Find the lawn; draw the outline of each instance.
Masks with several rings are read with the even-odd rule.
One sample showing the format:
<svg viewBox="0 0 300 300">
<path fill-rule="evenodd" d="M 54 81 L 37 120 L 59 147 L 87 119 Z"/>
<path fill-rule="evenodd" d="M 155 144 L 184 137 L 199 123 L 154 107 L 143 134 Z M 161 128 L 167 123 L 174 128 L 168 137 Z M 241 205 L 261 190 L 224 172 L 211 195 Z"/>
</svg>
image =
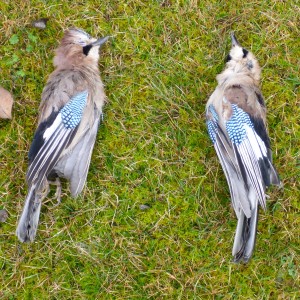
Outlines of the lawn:
<svg viewBox="0 0 300 300">
<path fill-rule="evenodd" d="M 299 181 L 300 113 L 299 80 L 300 34 L 300 10 L 298 1 L 206 1 L 138 1 L 109 0 L 63 1 L 5 1 L 0 2 L 0 85 L 12 92 L 15 100 L 12 120 L 0 120 L 0 209 L 7 210 L 9 217 L 5 223 L 0 223 L 0 299 L 300 299 L 300 196 Z M 64 30 L 73 26 L 80 27 L 94 36 L 113 35 L 112 39 L 101 49 L 100 69 L 109 101 L 106 106 L 93 154 L 86 187 L 79 198 L 71 199 L 66 181 L 61 205 L 54 207 L 53 191 L 43 206 L 36 241 L 31 244 L 20 244 L 15 235 L 16 226 L 27 191 L 25 180 L 27 165 L 27 155 L 36 125 L 41 92 L 49 74 L 53 71 L 52 58 Z M 230 31 L 234 31 L 241 44 L 256 55 L 262 67 L 262 90 L 267 104 L 269 129 L 275 164 L 284 184 L 282 191 L 272 187 L 268 192 L 268 209 L 260 214 L 256 248 L 253 259 L 246 265 L 232 263 L 231 251 L 236 223 L 234 212 L 230 205 L 229 189 L 206 130 L 204 109 L 206 102 L 216 85 L 215 77 L 224 68 L 224 60 L 230 48 Z M 31 22 L 42 17 L 50 18 L 45 30 L 30 27 Z"/>
</svg>

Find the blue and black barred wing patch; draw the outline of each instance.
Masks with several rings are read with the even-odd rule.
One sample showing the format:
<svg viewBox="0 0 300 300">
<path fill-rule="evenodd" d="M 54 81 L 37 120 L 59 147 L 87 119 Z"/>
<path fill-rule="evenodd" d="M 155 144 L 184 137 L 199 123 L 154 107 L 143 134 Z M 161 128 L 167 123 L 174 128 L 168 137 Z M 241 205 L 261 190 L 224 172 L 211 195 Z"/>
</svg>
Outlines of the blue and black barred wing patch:
<svg viewBox="0 0 300 300">
<path fill-rule="evenodd" d="M 84 109 L 87 103 L 88 93 L 86 90 L 73 96 L 67 104 L 57 113 L 53 112 L 49 118 L 40 124 L 36 131 L 34 139 L 29 152 L 30 165 L 27 174 L 27 181 L 30 185 L 33 182 L 40 182 L 45 176 L 47 176 L 57 162 L 61 154 L 71 143 L 75 136 L 83 114 Z"/>
<path fill-rule="evenodd" d="M 62 108 L 60 112 L 62 117 L 62 121 L 64 125 L 64 127 L 68 129 L 72 129 L 76 127 L 80 122 L 82 117 L 84 108 L 85 108 L 88 95 L 88 91 L 84 91 L 76 95 Z"/>
</svg>

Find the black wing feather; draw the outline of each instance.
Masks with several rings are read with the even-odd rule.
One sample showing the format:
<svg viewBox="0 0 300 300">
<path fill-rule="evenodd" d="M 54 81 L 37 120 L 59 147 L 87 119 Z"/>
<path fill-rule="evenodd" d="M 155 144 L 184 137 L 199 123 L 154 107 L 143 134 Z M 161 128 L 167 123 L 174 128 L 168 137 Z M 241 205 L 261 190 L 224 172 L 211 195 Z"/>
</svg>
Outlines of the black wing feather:
<svg viewBox="0 0 300 300">
<path fill-rule="evenodd" d="M 56 118 L 59 112 L 60 111 L 54 111 L 54 108 L 50 116 L 44 121 L 40 123 L 34 135 L 33 141 L 32 141 L 28 155 L 29 160 L 29 164 L 31 164 L 37 154 L 43 145 L 45 141 L 45 139 L 43 137 L 45 130 L 51 126 Z"/>
</svg>

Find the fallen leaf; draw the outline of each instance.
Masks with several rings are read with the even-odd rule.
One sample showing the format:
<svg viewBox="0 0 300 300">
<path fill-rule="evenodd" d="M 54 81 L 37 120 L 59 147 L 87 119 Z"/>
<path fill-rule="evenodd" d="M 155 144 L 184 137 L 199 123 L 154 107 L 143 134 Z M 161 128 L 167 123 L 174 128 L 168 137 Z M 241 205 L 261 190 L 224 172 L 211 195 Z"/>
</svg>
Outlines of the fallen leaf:
<svg viewBox="0 0 300 300">
<path fill-rule="evenodd" d="M 4 88 L 0 87 L 0 118 L 7 119 L 11 119 L 11 114 L 13 102 L 13 98 L 11 94 L 6 90 Z"/>
</svg>

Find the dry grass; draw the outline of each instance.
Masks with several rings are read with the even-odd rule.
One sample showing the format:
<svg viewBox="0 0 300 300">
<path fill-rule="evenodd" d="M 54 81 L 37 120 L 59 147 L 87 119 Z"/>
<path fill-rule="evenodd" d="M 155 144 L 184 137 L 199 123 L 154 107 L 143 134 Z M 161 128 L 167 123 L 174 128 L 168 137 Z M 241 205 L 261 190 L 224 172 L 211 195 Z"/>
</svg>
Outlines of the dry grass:
<svg viewBox="0 0 300 300">
<path fill-rule="evenodd" d="M 300 50 L 299 36 L 300 10 L 294 1 L 147 1 L 32 1 L 24 0 L 17 5 L 12 1 L 1 1 L 0 6 L 0 23 L 1 45 L 0 52 L 1 86 L 13 92 L 16 99 L 12 121 L 0 121 L 0 207 L 9 211 L 9 219 L 0 225 L 0 299 L 299 299 L 300 276 L 299 159 L 299 65 Z M 40 95 L 48 75 L 53 69 L 51 62 L 55 48 L 65 29 L 72 26 L 80 27 L 94 35 L 113 35 L 114 39 L 103 48 L 100 68 L 110 102 L 105 109 L 105 120 L 100 129 L 85 190 L 82 196 L 75 200 L 70 198 L 66 184 L 62 204 L 54 209 L 51 200 L 42 208 L 41 223 L 35 243 L 28 245 L 19 244 L 14 233 L 26 193 L 25 177 L 28 149 L 35 129 Z M 226 54 L 230 46 L 229 33 L 233 29 L 242 44 L 256 54 L 263 68 L 263 93 L 267 102 L 269 128 L 276 166 L 284 183 L 284 191 L 270 189 L 267 213 L 261 213 L 255 254 L 248 266 L 231 264 L 231 249 L 236 222 L 229 201 L 228 187 L 205 128 L 204 109 L 206 101 L 216 84 L 215 75 L 223 69 Z M 40 30 L 30 27 L 30 22 L 41 17 L 50 17 L 46 30 Z M 145 210 L 141 210 L 140 205 L 150 206 Z"/>
</svg>

